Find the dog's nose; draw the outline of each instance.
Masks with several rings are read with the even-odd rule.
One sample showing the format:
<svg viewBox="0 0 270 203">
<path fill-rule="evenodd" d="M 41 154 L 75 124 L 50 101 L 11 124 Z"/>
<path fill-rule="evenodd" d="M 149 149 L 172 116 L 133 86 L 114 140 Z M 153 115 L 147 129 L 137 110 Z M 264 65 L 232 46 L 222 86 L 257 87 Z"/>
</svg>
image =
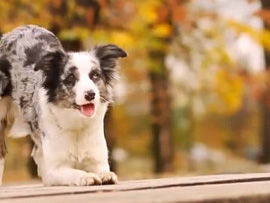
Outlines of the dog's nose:
<svg viewBox="0 0 270 203">
<path fill-rule="evenodd" d="M 91 101 L 95 99 L 95 92 L 92 90 L 88 91 L 86 91 L 84 95 L 84 97 L 87 101 Z"/>
</svg>

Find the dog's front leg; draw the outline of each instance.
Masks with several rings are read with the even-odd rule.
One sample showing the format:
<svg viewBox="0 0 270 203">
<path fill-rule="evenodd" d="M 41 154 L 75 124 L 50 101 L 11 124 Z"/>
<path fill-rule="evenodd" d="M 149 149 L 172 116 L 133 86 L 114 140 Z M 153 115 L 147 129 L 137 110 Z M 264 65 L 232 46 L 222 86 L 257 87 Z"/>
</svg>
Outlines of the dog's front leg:
<svg viewBox="0 0 270 203">
<path fill-rule="evenodd" d="M 102 184 L 102 182 L 101 178 L 97 175 L 93 173 L 90 173 L 80 170 L 67 167 L 58 167 L 60 168 L 49 169 L 43 178 L 43 181 L 44 185 L 49 186 L 81 186 L 98 185 Z"/>
<path fill-rule="evenodd" d="M 0 185 L 2 184 L 2 180 L 4 168 L 4 162 L 5 156 L 7 152 L 7 150 L 5 142 L 5 129 L 6 125 L 4 121 L 3 120 L 0 124 Z"/>
<path fill-rule="evenodd" d="M 42 169 L 42 180 L 45 186 L 79 186 L 98 185 L 102 184 L 102 180 L 98 175 L 75 168 L 76 164 L 76 156 L 74 160 L 69 152 L 69 149 L 72 149 L 72 140 L 68 140 L 68 136 L 63 137 L 62 135 L 57 137 L 49 136 L 51 135 L 46 135 L 43 139 L 42 153 L 42 157 L 39 162 L 44 164 L 39 164 Z"/>
<path fill-rule="evenodd" d="M 90 161 L 85 164 L 84 169 L 85 170 L 91 172 L 92 172 L 98 175 L 102 181 L 102 184 L 116 184 L 118 180 L 118 179 L 117 175 L 113 172 L 110 171 L 109 162 L 108 164 L 107 158 L 104 158 L 104 159 L 97 162 L 94 162 Z"/>
</svg>

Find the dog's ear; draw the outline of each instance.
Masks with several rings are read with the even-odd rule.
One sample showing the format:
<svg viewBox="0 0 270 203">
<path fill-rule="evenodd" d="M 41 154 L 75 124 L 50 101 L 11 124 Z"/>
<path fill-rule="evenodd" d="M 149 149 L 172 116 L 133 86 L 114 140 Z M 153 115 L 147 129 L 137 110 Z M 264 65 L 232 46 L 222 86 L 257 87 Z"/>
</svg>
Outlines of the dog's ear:
<svg viewBox="0 0 270 203">
<path fill-rule="evenodd" d="M 94 47 L 95 52 L 97 57 L 99 60 L 114 59 L 118 59 L 120 57 L 126 57 L 127 55 L 125 51 L 119 47 L 115 45 L 111 44 L 107 44 L 109 45 L 101 45 Z"/>
<path fill-rule="evenodd" d="M 55 68 L 60 66 L 64 61 L 66 57 L 66 56 L 63 52 L 59 51 L 54 51 L 56 52 L 50 52 L 44 55 L 38 62 L 34 68 L 34 71 L 43 70 L 45 72 L 46 72 L 52 69 L 51 68 L 55 67 Z"/>
<path fill-rule="evenodd" d="M 111 85 L 113 84 L 112 82 L 116 77 L 116 72 L 115 68 L 117 64 L 117 59 L 120 57 L 127 57 L 127 53 L 124 50 L 117 46 L 112 44 L 107 44 L 109 45 L 103 45 L 95 46 L 94 49 L 95 54 L 98 59 L 100 63 L 100 66 L 104 74 L 107 84 Z"/>
</svg>

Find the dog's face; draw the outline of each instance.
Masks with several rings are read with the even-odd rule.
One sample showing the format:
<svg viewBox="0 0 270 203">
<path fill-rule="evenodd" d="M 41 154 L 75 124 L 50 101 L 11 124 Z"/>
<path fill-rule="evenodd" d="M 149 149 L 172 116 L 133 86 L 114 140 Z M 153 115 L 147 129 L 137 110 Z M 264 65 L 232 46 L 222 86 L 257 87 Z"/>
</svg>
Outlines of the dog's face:
<svg viewBox="0 0 270 203">
<path fill-rule="evenodd" d="M 64 108 L 72 108 L 80 112 L 83 116 L 90 117 L 94 117 L 99 104 L 105 102 L 109 103 L 112 99 L 111 87 L 112 88 L 117 74 L 116 67 L 118 57 L 126 57 L 126 53 L 120 48 L 114 45 L 106 45 L 104 46 L 100 46 L 94 47 L 90 52 L 78 52 L 70 53 L 54 52 L 46 54 L 36 65 L 35 70 L 42 70 L 44 77 L 43 87 L 47 91 L 48 101 L 53 103 L 59 107 Z"/>
</svg>

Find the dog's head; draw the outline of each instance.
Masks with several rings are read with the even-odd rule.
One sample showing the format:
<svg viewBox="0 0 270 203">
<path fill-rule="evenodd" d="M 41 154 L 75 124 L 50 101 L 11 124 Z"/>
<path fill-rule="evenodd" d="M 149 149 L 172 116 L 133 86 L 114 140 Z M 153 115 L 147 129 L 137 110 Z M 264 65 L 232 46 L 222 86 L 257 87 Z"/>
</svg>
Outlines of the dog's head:
<svg viewBox="0 0 270 203">
<path fill-rule="evenodd" d="M 97 46 L 88 52 L 84 52 L 64 53 L 59 51 L 48 53 L 36 64 L 35 69 L 43 71 L 44 78 L 43 87 L 47 92 L 48 102 L 52 102 L 59 107 L 64 108 L 72 108 L 78 110 L 83 115 L 87 117 L 91 117 L 95 116 L 96 111 L 100 103 L 109 103 L 112 99 L 112 94 L 111 90 L 114 84 L 117 74 L 116 66 L 118 57 L 125 57 L 128 55 L 122 49 L 115 45 L 105 45 L 103 46 Z"/>
</svg>

